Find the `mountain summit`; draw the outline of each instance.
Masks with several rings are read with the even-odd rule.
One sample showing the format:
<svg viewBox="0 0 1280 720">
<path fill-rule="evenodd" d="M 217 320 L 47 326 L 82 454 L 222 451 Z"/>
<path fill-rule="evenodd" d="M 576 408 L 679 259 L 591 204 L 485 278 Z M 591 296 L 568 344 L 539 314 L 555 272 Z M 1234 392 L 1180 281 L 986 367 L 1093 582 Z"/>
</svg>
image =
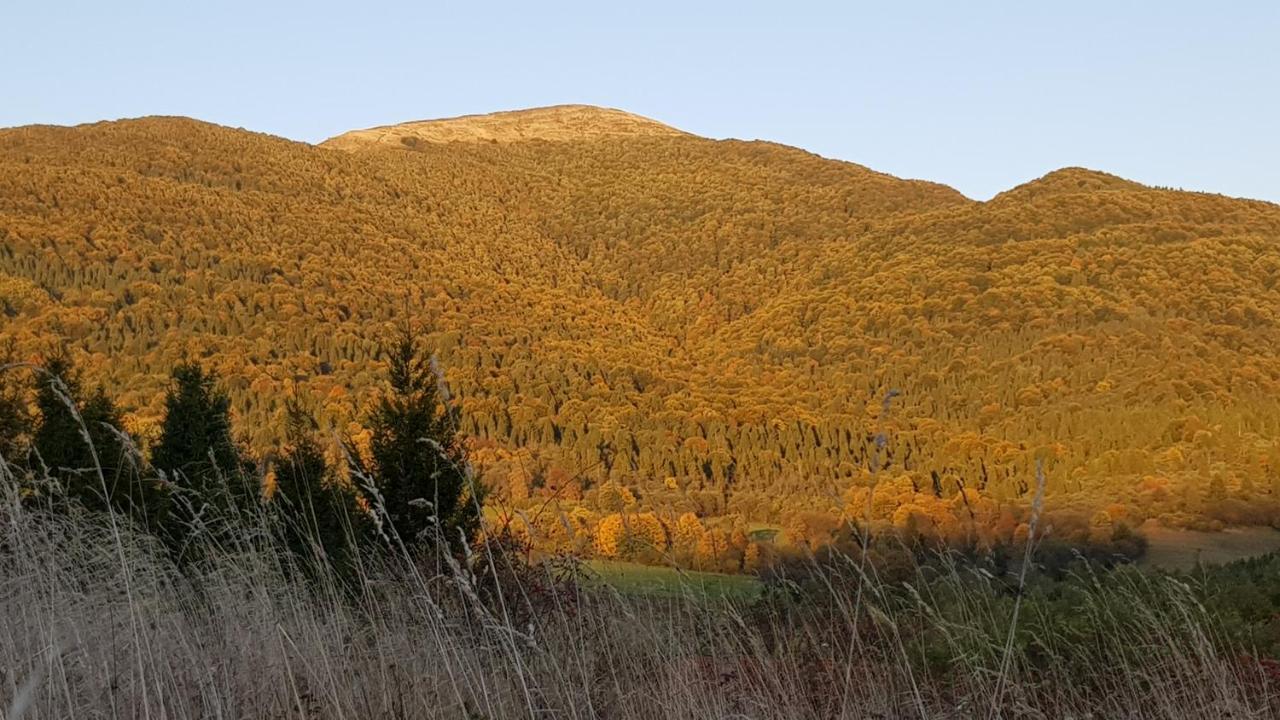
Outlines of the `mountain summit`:
<svg viewBox="0 0 1280 720">
<path fill-rule="evenodd" d="M 1066 167 L 1051 172 L 1041 177 L 1000 193 L 996 198 L 1020 202 L 1038 198 L 1060 195 L 1076 195 L 1115 191 L 1142 191 L 1151 189 L 1138 183 L 1107 173 L 1080 167 Z"/>
<path fill-rule="evenodd" d="M 410 122 L 347 132 L 322 142 L 323 146 L 346 150 L 353 150 L 383 145 L 414 147 L 421 143 L 511 143 L 533 140 L 556 141 L 572 141 L 613 137 L 658 136 L 680 136 L 686 133 L 651 119 L 614 109 L 585 105 L 559 105 L 547 107 Z"/>
</svg>

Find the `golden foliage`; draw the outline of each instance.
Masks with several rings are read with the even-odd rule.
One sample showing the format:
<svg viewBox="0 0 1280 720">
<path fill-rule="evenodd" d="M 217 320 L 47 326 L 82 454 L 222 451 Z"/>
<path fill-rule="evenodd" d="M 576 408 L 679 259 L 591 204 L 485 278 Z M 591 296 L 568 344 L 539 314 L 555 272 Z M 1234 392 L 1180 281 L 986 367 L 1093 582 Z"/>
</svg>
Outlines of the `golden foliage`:
<svg viewBox="0 0 1280 720">
<path fill-rule="evenodd" d="M 665 552 L 667 546 L 665 529 L 654 513 L 647 512 L 635 514 L 614 513 L 602 519 L 596 529 L 595 542 L 595 551 L 603 557 L 633 560 L 656 560 Z"/>
<path fill-rule="evenodd" d="M 406 318 L 424 328 L 461 402 L 467 436 L 495 447 L 489 479 L 512 504 L 563 503 L 566 511 L 594 491 L 616 554 L 619 519 L 658 510 L 781 521 L 809 509 L 861 518 L 868 498 L 828 509 L 846 490 L 867 488 L 878 522 L 959 534 L 976 521 L 996 526 L 1000 507 L 1025 505 L 1037 457 L 1050 460 L 1050 505 L 1091 512 L 1122 503 L 1132 524 L 1154 516 L 1178 523 L 1209 514 L 1239 520 L 1274 520 L 1280 488 L 1280 208 L 1266 203 L 1155 189 L 1081 169 L 1065 169 L 978 204 L 941 185 L 906 181 L 769 143 L 718 142 L 676 133 L 606 133 L 579 141 L 343 143 L 344 152 L 181 119 L 154 118 L 71 128 L 34 127 L 0 131 L 0 310 L 5 332 L 29 358 L 48 356 L 59 338 L 71 341 L 88 378 L 117 393 L 135 428 L 153 427 L 169 369 L 183 357 L 203 358 L 219 372 L 232 396 L 240 430 L 260 450 L 276 442 L 286 396 L 309 398 L 322 424 L 361 439 L 358 423 L 378 378 L 377 341 Z M 786 531 L 807 543 L 827 525 L 808 517 Z M 885 411 L 881 399 L 890 388 L 903 391 Z M 866 475 L 878 463 L 874 490 Z"/>
</svg>

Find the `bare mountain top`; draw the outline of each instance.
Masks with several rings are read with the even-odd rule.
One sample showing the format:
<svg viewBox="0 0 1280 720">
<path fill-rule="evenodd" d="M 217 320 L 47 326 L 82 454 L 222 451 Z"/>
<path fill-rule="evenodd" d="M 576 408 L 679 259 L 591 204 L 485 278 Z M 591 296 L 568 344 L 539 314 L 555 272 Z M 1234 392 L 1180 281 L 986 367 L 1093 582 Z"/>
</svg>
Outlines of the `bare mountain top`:
<svg viewBox="0 0 1280 720">
<path fill-rule="evenodd" d="M 420 143 L 468 142 L 473 143 L 509 143 L 532 140 L 566 141 L 624 136 L 680 136 L 686 133 L 653 120 L 619 110 L 585 105 L 561 105 L 548 107 L 432 120 L 418 121 L 347 132 L 325 141 L 322 145 L 339 149 L 352 150 L 378 145 L 414 147 Z"/>
</svg>

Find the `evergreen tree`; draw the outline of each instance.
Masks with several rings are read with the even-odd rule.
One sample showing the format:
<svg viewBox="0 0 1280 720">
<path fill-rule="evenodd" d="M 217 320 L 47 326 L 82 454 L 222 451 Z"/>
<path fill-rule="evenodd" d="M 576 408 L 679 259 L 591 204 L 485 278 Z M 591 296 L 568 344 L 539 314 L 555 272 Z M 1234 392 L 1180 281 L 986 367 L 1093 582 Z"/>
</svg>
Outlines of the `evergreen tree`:
<svg viewBox="0 0 1280 720">
<path fill-rule="evenodd" d="M 406 331 L 384 352 L 388 363 L 388 385 L 368 422 L 372 431 L 371 448 L 375 483 L 387 518 L 400 539 L 407 544 L 442 540 L 448 544 L 473 538 L 479 526 L 480 485 L 472 483 L 466 453 L 457 432 L 459 416 L 426 356 L 421 351 L 415 338 Z M 369 500 L 376 507 L 377 497 Z"/>
<path fill-rule="evenodd" d="M 14 465 L 22 461 L 27 443 L 27 439 L 31 431 L 31 420 L 21 393 L 7 386 L 0 386 L 0 457 L 7 465 Z"/>
<path fill-rule="evenodd" d="M 78 403 L 81 392 L 79 376 L 66 354 L 61 354 L 46 362 L 44 372 L 36 372 L 35 405 L 38 420 L 31 440 L 36 456 L 33 464 L 47 472 L 48 476 L 63 483 L 63 488 L 72 494 L 66 486 L 69 476 L 92 467 L 92 458 L 81 432 L 80 423 L 68 403 Z"/>
<path fill-rule="evenodd" d="M 73 501 L 90 510 L 121 512 L 146 526 L 156 525 L 164 506 L 163 493 L 155 482 L 143 478 L 132 451 L 119 435 L 123 422 L 122 413 L 100 385 L 85 399 L 78 371 L 65 353 L 48 361 L 44 372 L 35 374 L 38 380 L 35 397 L 39 420 L 33 432 L 32 445 L 36 453 L 36 464 L 60 484 L 62 499 Z"/>
<path fill-rule="evenodd" d="M 105 504 L 117 512 L 124 513 L 146 529 L 159 530 L 162 526 L 168 507 L 167 491 L 159 479 L 148 473 L 146 468 L 140 467 L 137 450 L 128 445 L 123 435 L 123 415 L 114 402 L 99 385 L 83 404 L 81 414 L 93 443 L 106 485 Z M 86 500 L 81 500 L 89 507 L 96 507 Z M 104 509 L 100 503 L 96 509 Z M 98 489 L 95 484 L 94 496 Z"/>
<path fill-rule="evenodd" d="M 12 338 L 0 359 L 0 458 L 11 467 L 23 461 L 28 441 L 32 432 L 32 417 L 28 410 L 27 401 L 20 380 L 16 380 L 20 375 Z"/>
<path fill-rule="evenodd" d="M 302 561 L 303 568 L 309 570 L 328 564 L 340 578 L 349 579 L 353 576 L 358 545 L 367 533 L 367 518 L 358 505 L 353 491 L 332 476 L 322 450 L 314 435 L 315 421 L 292 399 L 287 408 L 286 448 L 275 469 L 275 488 L 271 501 L 284 545 Z"/>
<path fill-rule="evenodd" d="M 114 436 L 105 428 L 104 423 L 119 428 L 121 421 L 120 413 L 100 388 L 93 396 L 91 404 L 85 401 L 79 375 L 68 356 L 62 354 L 49 361 L 43 373 L 37 373 L 36 404 L 39 420 L 33 434 L 33 446 L 41 462 L 52 478 L 58 480 L 66 496 L 91 509 L 100 510 L 110 505 L 97 471 L 101 462 L 104 479 L 115 474 L 106 466 L 107 458 L 118 456 L 122 449 Z"/>
<path fill-rule="evenodd" d="M 228 396 L 217 388 L 214 375 L 195 363 L 183 363 L 173 370 L 172 383 L 165 399 L 165 414 L 160 437 L 152 452 L 151 464 L 169 478 L 174 488 L 170 514 L 171 541 L 184 538 L 197 517 L 209 518 L 220 523 L 246 521 L 260 501 L 260 487 L 250 463 L 231 436 Z"/>
</svg>

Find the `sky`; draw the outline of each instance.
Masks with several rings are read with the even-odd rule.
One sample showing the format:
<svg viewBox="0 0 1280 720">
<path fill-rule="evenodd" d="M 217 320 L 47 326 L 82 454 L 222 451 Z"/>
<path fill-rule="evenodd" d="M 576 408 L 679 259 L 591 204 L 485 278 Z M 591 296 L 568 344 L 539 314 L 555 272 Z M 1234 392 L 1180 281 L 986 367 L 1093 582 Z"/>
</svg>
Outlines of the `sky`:
<svg viewBox="0 0 1280 720">
<path fill-rule="evenodd" d="M 900 176 L 940 181 L 980 200 L 1064 166 L 1086 166 L 1146 183 L 1280 202 L 1280 2 L 1025 2 L 704 2 L 414 2 L 130 1 L 0 0 L 0 127 L 37 123 L 69 124 L 154 114 L 183 115 L 314 143 L 349 129 L 413 120 L 566 103 L 600 104 L 644 115 L 699 135 L 777 141 Z"/>
</svg>

